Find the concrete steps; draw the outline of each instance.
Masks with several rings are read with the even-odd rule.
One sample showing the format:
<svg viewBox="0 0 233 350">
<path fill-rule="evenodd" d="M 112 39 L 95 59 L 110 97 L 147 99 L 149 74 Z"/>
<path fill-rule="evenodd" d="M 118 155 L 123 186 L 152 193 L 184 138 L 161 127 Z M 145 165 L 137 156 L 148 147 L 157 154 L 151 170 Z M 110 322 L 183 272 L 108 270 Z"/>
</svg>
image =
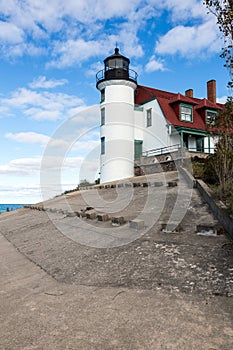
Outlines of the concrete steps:
<svg viewBox="0 0 233 350">
<path fill-rule="evenodd" d="M 126 226 L 133 230 L 144 230 L 147 228 L 151 228 L 153 223 L 164 233 L 180 233 L 189 231 L 195 233 L 201 231 L 197 226 L 214 227 L 214 232 L 224 232 L 210 212 L 207 206 L 201 199 L 196 190 L 191 188 L 177 171 L 174 172 L 155 174 L 148 176 L 142 176 L 123 181 L 94 186 L 81 191 L 64 196 L 58 197 L 50 201 L 27 207 L 32 210 L 45 211 L 50 215 L 55 214 L 68 218 L 78 218 L 81 220 L 86 220 L 94 226 L 103 224 L 104 227 L 121 226 Z"/>
</svg>

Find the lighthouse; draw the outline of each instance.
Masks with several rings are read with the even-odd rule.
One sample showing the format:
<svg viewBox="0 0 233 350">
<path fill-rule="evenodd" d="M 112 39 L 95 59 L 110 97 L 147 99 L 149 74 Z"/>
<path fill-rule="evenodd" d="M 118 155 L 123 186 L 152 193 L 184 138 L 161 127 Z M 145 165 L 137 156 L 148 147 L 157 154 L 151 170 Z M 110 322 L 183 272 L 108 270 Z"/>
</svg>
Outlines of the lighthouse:
<svg viewBox="0 0 233 350">
<path fill-rule="evenodd" d="M 137 73 L 129 69 L 130 59 L 124 56 L 119 53 L 119 50 L 116 46 L 114 54 L 108 57 L 104 61 L 104 69 L 98 72 L 96 76 L 96 86 L 100 93 L 100 138 L 101 142 L 100 167 L 100 182 L 103 183 L 128 178 L 134 176 L 134 92 L 137 87 Z"/>
</svg>

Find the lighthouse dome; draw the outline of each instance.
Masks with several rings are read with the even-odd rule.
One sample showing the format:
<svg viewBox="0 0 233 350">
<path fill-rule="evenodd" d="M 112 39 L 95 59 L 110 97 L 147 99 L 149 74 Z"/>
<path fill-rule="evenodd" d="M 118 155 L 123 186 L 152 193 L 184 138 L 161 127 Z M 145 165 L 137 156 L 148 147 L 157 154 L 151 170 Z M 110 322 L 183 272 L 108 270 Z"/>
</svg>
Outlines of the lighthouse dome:
<svg viewBox="0 0 233 350">
<path fill-rule="evenodd" d="M 137 73 L 129 68 L 130 62 L 129 58 L 128 58 L 124 56 L 119 53 L 119 48 L 116 47 L 115 50 L 114 54 L 107 57 L 104 61 L 104 70 L 99 71 L 96 76 L 97 80 L 97 88 L 98 88 L 99 83 L 105 80 L 117 80 L 115 79 L 131 80 L 135 82 L 137 82 Z"/>
</svg>

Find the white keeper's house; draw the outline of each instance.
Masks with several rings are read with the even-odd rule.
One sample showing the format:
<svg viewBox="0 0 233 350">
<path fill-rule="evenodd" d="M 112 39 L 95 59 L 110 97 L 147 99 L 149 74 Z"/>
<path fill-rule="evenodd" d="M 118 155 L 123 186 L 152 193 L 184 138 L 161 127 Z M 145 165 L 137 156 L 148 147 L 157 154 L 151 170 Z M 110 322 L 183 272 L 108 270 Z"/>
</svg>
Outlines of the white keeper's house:
<svg viewBox="0 0 233 350">
<path fill-rule="evenodd" d="M 129 68 L 130 60 L 119 53 L 119 49 L 115 47 L 115 53 L 104 60 L 104 69 L 97 73 L 97 88 L 100 92 L 100 132 L 101 144 L 100 167 L 100 183 L 128 178 L 134 176 L 135 161 L 140 161 L 140 156 L 155 153 L 157 149 L 166 152 L 179 147 L 184 147 L 190 152 L 208 154 L 213 152 L 214 144 L 209 132 L 214 123 L 217 110 L 224 108 L 222 104 L 216 103 L 216 80 L 210 80 L 207 84 L 207 98 L 199 99 L 194 97 L 192 89 L 187 90 L 185 94 L 168 92 L 149 87 L 137 85 L 137 73 Z"/>
</svg>

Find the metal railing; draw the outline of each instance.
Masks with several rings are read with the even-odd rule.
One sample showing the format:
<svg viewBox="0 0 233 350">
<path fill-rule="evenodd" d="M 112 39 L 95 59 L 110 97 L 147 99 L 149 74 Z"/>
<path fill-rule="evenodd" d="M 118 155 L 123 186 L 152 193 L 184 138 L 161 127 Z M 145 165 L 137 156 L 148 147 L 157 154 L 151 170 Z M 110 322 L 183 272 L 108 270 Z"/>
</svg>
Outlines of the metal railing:
<svg viewBox="0 0 233 350">
<path fill-rule="evenodd" d="M 96 77 L 96 83 L 98 83 L 100 81 L 105 79 L 106 78 L 105 74 L 111 71 L 118 70 L 117 68 L 115 68 L 106 70 L 103 69 L 97 72 Z M 121 70 L 125 71 L 126 75 L 127 75 L 127 79 L 133 80 L 133 81 L 137 82 L 137 79 L 138 75 L 134 70 L 130 69 L 119 68 L 119 70 Z M 116 77 L 115 78 L 113 77 L 112 79 L 119 79 L 121 78 L 116 75 Z"/>
<path fill-rule="evenodd" d="M 161 155 L 166 154 L 173 152 L 179 151 L 181 148 L 180 144 L 176 144 L 176 145 L 164 147 L 163 148 L 159 148 L 146 151 L 142 153 L 142 156 L 146 157 L 153 156 Z"/>
<path fill-rule="evenodd" d="M 142 156 L 146 157 L 162 155 L 170 153 L 175 152 L 181 151 L 182 153 L 187 152 L 193 153 L 210 154 L 214 153 L 215 148 L 202 148 L 204 149 L 191 148 L 181 147 L 181 145 L 180 144 L 176 144 L 174 145 L 150 150 L 142 152 Z"/>
</svg>

